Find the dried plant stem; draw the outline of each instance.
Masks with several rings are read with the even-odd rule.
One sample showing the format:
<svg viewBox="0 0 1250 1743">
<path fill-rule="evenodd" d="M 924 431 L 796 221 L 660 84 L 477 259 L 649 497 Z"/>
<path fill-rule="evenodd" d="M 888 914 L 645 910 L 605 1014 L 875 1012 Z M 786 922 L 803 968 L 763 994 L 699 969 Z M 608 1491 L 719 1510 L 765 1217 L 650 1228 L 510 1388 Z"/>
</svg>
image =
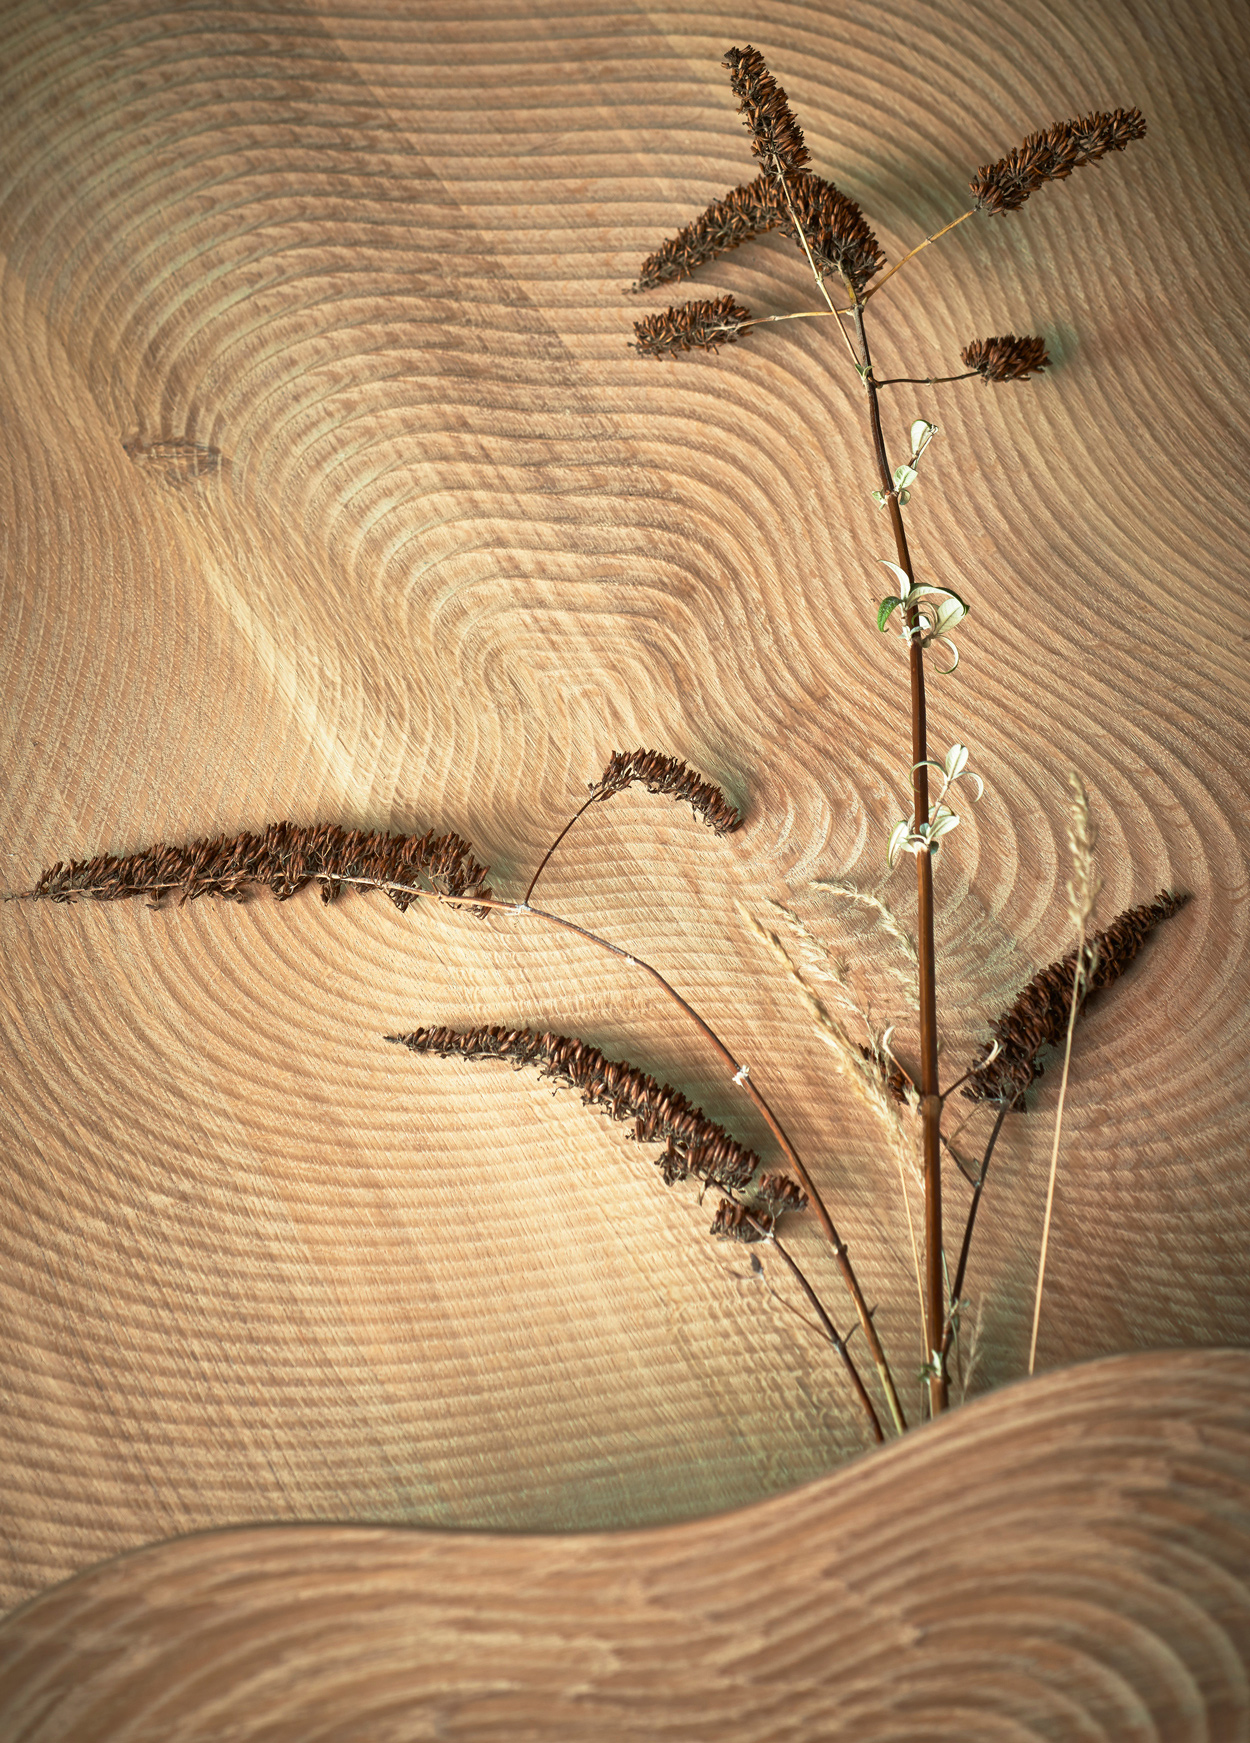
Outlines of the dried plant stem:
<svg viewBox="0 0 1250 1743">
<path fill-rule="evenodd" d="M 874 1407 L 846 1345 L 806 1277 L 796 1262 L 774 1233 L 769 1232 L 753 1218 L 748 1218 L 753 1226 L 759 1229 L 787 1266 L 807 1298 L 835 1349 L 843 1361 L 861 1404 L 869 1418 L 877 1443 L 884 1441 L 884 1435 Z"/>
<path fill-rule="evenodd" d="M 876 381 L 875 385 L 878 389 L 889 386 L 902 384 L 923 385 L 938 385 L 972 378 L 980 373 L 979 371 L 968 371 L 960 374 L 936 378 L 891 378 Z"/>
<path fill-rule="evenodd" d="M 765 317 L 754 317 L 738 324 L 739 330 L 751 326 L 797 319 L 820 318 L 829 318 L 830 315 L 839 316 L 853 312 L 852 307 L 840 309 L 832 306 L 828 309 L 822 310 L 803 311 Z"/>
<path fill-rule="evenodd" d="M 935 242 L 965 220 L 975 214 L 977 207 L 967 210 L 936 233 L 926 238 L 891 267 L 864 294 L 865 301 L 879 290 L 903 265 L 926 247 Z"/>
<path fill-rule="evenodd" d="M 847 1250 L 808 1171 L 769 1104 L 751 1080 L 748 1067 L 739 1062 L 703 1018 L 652 965 L 589 930 L 545 910 L 492 898 L 450 897 L 436 891 L 414 890 L 405 885 L 404 891 L 447 906 L 500 912 L 513 917 L 532 917 L 578 936 L 644 972 L 696 1027 L 730 1069 L 730 1075 L 752 1100 L 807 1194 L 813 1210 L 830 1245 L 866 1336 L 897 1433 L 904 1434 L 907 1426 L 889 1364 Z M 340 881 L 353 887 L 390 889 L 385 879 L 347 878 Z"/>
<path fill-rule="evenodd" d="M 579 808 L 564 826 L 548 848 L 532 878 L 523 899 L 522 906 L 528 906 L 532 894 L 543 872 L 557 849 L 576 823 L 595 802 L 603 796 L 596 790 Z"/>
<path fill-rule="evenodd" d="M 728 1066 L 732 1080 L 742 1088 L 755 1105 L 808 1196 L 812 1208 L 831 1247 L 852 1299 L 874 1360 L 898 1434 L 906 1432 L 906 1423 L 886 1356 L 846 1248 L 809 1173 L 770 1106 L 750 1078 L 749 1067 L 739 1062 L 707 1023 L 653 966 L 596 934 L 550 912 L 520 905 L 491 903 L 515 915 L 530 915 L 586 939 L 644 972 L 682 1010 Z"/>
<path fill-rule="evenodd" d="M 931 851 L 916 854 L 918 903 L 917 929 L 921 1083 L 920 1092 L 925 1213 L 925 1274 L 926 1362 L 931 1365 L 929 1395 L 931 1415 L 938 1416 L 947 1406 L 947 1389 L 942 1349 L 945 1314 L 945 1294 L 942 1267 L 941 1128 L 942 1099 L 939 1091 L 933 879 Z M 899 566 L 912 586 L 916 583 L 897 494 L 894 488 L 882 430 L 880 412 L 863 315 L 863 300 L 858 300 L 855 315 L 874 446 L 882 490 L 890 516 Z M 913 818 L 916 828 L 927 821 L 929 810 L 927 726 L 923 650 L 918 632 L 909 638 L 912 733 Z M 918 629 L 918 607 L 911 606 L 907 618 L 909 629 Z"/>
<path fill-rule="evenodd" d="M 828 311 L 836 315 L 852 311 L 840 311 L 835 307 L 821 272 L 817 266 L 804 229 L 797 216 L 787 183 L 785 171 L 778 157 L 773 153 L 773 166 L 791 219 L 816 283 L 828 306 Z M 838 327 L 854 361 L 855 357 L 854 346 L 847 330 L 839 318 Z"/>
<path fill-rule="evenodd" d="M 897 1164 L 911 1247 L 919 1310 L 919 1323 L 923 1349 L 927 1335 L 926 1307 L 920 1258 L 906 1178 L 906 1170 L 900 1145 L 896 1143 L 893 1147 Z"/>
<path fill-rule="evenodd" d="M 975 1222 L 989 1166 L 1009 1105 L 1005 1101 L 1000 1106 L 985 1149 L 969 1209 L 955 1278 L 950 1290 L 950 1310 L 943 1338 L 943 1356 L 948 1355 L 954 1332 L 955 1316 L 960 1306 Z"/>
<path fill-rule="evenodd" d="M 1062 1072 L 1049 1169 L 1046 1200 L 1037 1277 L 1028 1366 L 1028 1373 L 1031 1377 L 1034 1372 L 1055 1187 L 1074 1030 L 1079 1009 L 1082 983 L 1085 976 L 1085 931 L 1083 925 L 1080 931 L 1074 977 L 1073 992 L 1066 1034 Z"/>
</svg>

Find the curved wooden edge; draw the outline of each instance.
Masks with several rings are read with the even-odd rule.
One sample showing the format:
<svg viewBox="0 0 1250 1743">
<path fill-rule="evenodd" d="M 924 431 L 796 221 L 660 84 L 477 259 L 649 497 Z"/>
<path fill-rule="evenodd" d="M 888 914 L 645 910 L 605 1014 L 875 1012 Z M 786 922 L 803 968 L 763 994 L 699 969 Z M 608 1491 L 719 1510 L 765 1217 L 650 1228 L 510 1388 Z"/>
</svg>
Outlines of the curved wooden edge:
<svg viewBox="0 0 1250 1743">
<path fill-rule="evenodd" d="M 0 1720 L 15 1743 L 217 1739 L 375 1739 L 798 1738 L 1244 1737 L 1250 1724 L 1250 1352 L 1207 1350 L 1115 1357 L 1010 1387 L 820 1481 L 736 1512 L 669 1528 L 549 1537 L 323 1525 L 212 1530 L 120 1556 L 43 1593 L 0 1625 Z"/>
</svg>

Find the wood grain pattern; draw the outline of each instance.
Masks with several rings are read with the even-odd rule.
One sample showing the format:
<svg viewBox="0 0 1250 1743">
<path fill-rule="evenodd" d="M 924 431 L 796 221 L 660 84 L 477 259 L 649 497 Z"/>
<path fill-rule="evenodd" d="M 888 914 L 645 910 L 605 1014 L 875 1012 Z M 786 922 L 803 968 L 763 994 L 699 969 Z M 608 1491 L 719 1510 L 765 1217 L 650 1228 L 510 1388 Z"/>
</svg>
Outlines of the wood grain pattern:
<svg viewBox="0 0 1250 1743">
<path fill-rule="evenodd" d="M 1040 1357 L 1046 1367 L 1123 1350 L 1246 1341 L 1246 637 L 1227 597 L 1246 543 L 1238 210 L 1248 155 L 1232 71 L 1249 46 L 1245 12 L 1221 0 L 882 4 L 684 12 L 494 0 L 12 3 L 5 6 L 0 288 L 6 694 L 3 883 L 21 889 L 56 858 L 295 820 L 464 832 L 513 891 L 614 749 L 649 743 L 698 765 L 747 809 L 744 831 L 720 842 L 673 808 L 633 793 L 572 837 L 543 886 L 550 905 L 657 963 L 751 1064 L 835 1204 L 886 1341 L 909 1378 L 919 1360 L 908 1235 L 893 1162 L 743 915 L 783 899 L 871 981 L 876 1017 L 910 1021 L 888 939 L 813 881 L 848 879 L 909 909 L 881 862 L 906 775 L 902 666 L 871 621 L 881 535 L 856 382 L 820 322 L 798 322 L 671 368 L 632 356 L 628 285 L 642 255 L 752 163 L 718 63 L 729 42 L 755 40 L 792 94 L 817 165 L 864 203 L 891 259 L 958 211 L 969 174 L 1032 128 L 1097 105 L 1139 103 L 1152 126 L 1145 143 L 918 257 L 881 297 L 875 350 L 885 369 L 943 370 L 974 335 L 1044 331 L 1060 367 L 1026 388 L 898 390 L 897 430 L 925 411 L 943 426 L 910 522 L 919 557 L 973 600 L 960 676 L 934 694 L 935 736 L 968 741 L 989 790 L 943 856 L 941 928 L 947 1059 L 963 1059 L 1007 996 L 1064 947 L 1065 772 L 1082 769 L 1102 827 L 1103 917 L 1172 883 L 1195 898 L 1084 1028 L 1074 1070 Z M 766 1155 L 760 1123 L 672 1013 L 590 951 L 515 924 L 305 896 L 284 906 L 5 908 L 3 1252 L 8 1603 L 121 1550 L 207 1526 L 286 1519 L 569 1531 L 675 1521 L 752 1501 L 833 1469 L 864 1445 L 837 1366 L 799 1321 L 611 1129 L 529 1079 L 402 1056 L 379 1037 L 428 1022 L 505 1021 L 572 1031 L 676 1084 Z M 1053 1087 L 1011 1126 L 973 1262 L 981 1329 L 973 1392 L 1020 1375 L 1027 1342 Z M 773 236 L 705 271 L 697 294 L 731 291 L 760 313 L 809 306 L 801 260 Z"/>
<path fill-rule="evenodd" d="M 1235 1743 L 1250 1725 L 1250 1357 L 1241 1352 L 1174 1352 L 1105 1361 L 1010 1389 L 816 1484 L 726 1516 L 659 1531 L 537 1537 L 313 1527 L 248 1529 L 197 1536 L 121 1558 L 44 1595 L 0 1627 L 0 1710 L 13 1743 L 214 1743 L 218 1738 L 393 1742 L 430 1738 L 554 1743 L 566 1739 L 907 1739 L 977 1743 L 1073 1738 Z"/>
</svg>

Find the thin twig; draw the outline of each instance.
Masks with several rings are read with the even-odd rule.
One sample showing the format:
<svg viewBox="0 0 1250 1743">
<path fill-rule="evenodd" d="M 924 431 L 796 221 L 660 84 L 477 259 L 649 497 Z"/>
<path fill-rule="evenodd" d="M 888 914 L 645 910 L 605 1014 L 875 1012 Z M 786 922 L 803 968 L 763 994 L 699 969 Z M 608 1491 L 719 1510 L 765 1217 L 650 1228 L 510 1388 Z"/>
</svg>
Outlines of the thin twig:
<svg viewBox="0 0 1250 1743">
<path fill-rule="evenodd" d="M 748 1217 L 748 1221 L 761 1232 L 787 1265 L 807 1297 L 834 1347 L 843 1361 L 861 1404 L 869 1418 L 878 1444 L 885 1439 L 874 1407 L 846 1345 L 807 1279 L 793 1258 L 773 1233 L 765 1228 L 753 1218 Z"/>
<path fill-rule="evenodd" d="M 1074 872 L 1068 884 L 1069 916 L 1078 934 L 1073 964 L 1073 983 L 1066 1031 L 1061 1085 L 1057 1107 L 1037 1279 L 1028 1368 L 1030 1377 L 1034 1371 L 1059 1151 L 1075 1024 L 1098 957 L 1098 942 L 1085 943 L 1100 884 L 1094 874 L 1094 852 L 1098 834 L 1090 814 L 1089 798 L 1080 776 L 1074 769 L 1068 776 L 1072 793 L 1068 839 Z"/>
<path fill-rule="evenodd" d="M 1085 936 L 1083 925 L 1079 937 L 1072 998 L 1066 1034 L 1062 1072 L 1049 1169 L 1046 1200 L 1038 1268 L 1028 1366 L 1028 1373 L 1031 1377 L 1034 1372 L 1055 1187 L 1074 1030 L 1079 1008 L 1081 987 L 1085 972 Z"/>
<path fill-rule="evenodd" d="M 878 389 L 888 386 L 902 384 L 925 385 L 936 385 L 968 379 L 980 374 L 980 371 L 969 371 L 962 374 L 936 378 L 889 378 L 882 380 L 876 380 L 875 384 Z"/>
<path fill-rule="evenodd" d="M 544 870 L 556 850 L 575 824 L 592 804 L 603 795 L 596 790 L 568 821 L 547 850 L 531 880 L 523 900 L 523 905 L 528 905 L 531 896 Z"/>
<path fill-rule="evenodd" d="M 927 1324 L 921 1264 L 906 1179 L 906 1173 L 900 1144 L 893 1145 L 895 1154 L 906 1216 L 913 1261 L 919 1308 L 919 1322 L 923 1350 L 926 1346 L 926 1334 Z"/>
<path fill-rule="evenodd" d="M 965 220 L 975 214 L 977 208 L 973 207 L 966 211 L 932 236 L 927 237 L 880 277 L 874 285 L 863 294 L 865 301 L 879 290 L 903 265 L 926 247 L 935 242 Z"/>
<path fill-rule="evenodd" d="M 875 1362 L 898 1433 L 906 1432 L 906 1424 L 889 1365 L 846 1248 L 808 1171 L 768 1103 L 752 1082 L 748 1066 L 738 1061 L 708 1024 L 653 966 L 603 938 L 559 916 L 537 908 L 496 904 L 519 916 L 531 915 L 586 939 L 646 973 L 690 1019 L 730 1068 L 731 1079 L 743 1089 L 761 1114 L 807 1195 L 848 1287 Z"/>
<path fill-rule="evenodd" d="M 978 1178 L 970 1205 L 954 1283 L 952 1287 L 950 1312 L 943 1336 L 943 1359 L 949 1351 L 952 1334 L 954 1317 L 960 1305 L 974 1227 L 990 1161 L 1008 1109 L 1008 1102 L 1002 1102 L 984 1153 Z"/>
</svg>

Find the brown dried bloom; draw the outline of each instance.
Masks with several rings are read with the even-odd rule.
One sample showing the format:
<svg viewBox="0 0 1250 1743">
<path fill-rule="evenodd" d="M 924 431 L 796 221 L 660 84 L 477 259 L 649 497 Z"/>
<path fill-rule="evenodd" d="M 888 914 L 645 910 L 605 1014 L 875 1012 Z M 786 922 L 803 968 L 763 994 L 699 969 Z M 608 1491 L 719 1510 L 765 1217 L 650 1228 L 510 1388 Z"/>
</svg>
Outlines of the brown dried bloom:
<svg viewBox="0 0 1250 1743">
<path fill-rule="evenodd" d="M 804 1211 L 808 1203 L 807 1195 L 795 1180 L 786 1174 L 770 1173 L 761 1177 L 752 1189 L 752 1197 L 768 1221 L 775 1222 L 783 1213 Z"/>
<path fill-rule="evenodd" d="M 977 207 L 992 216 L 1019 208 L 1030 195 L 1048 181 L 1065 179 L 1075 169 L 1096 161 L 1108 152 L 1123 150 L 1131 141 L 1145 137 L 1146 124 L 1138 108 L 1095 113 L 1076 119 L 1054 123 L 1042 132 L 1031 134 L 1004 159 L 980 169 L 970 185 Z"/>
<path fill-rule="evenodd" d="M 739 101 L 739 110 L 752 134 L 754 152 L 769 169 L 792 175 L 800 171 L 810 158 L 799 124 L 788 105 L 785 91 L 776 84 L 758 50 L 749 45 L 745 49 L 729 48 L 722 63 L 730 72 L 731 86 Z"/>
<path fill-rule="evenodd" d="M 885 263 L 886 259 L 859 206 L 831 183 L 816 175 L 806 174 L 787 180 L 784 187 L 774 182 L 767 195 L 779 212 L 779 224 L 785 234 L 793 236 L 795 232 L 788 205 L 792 205 L 818 267 L 846 277 L 858 291 Z"/>
<path fill-rule="evenodd" d="M 710 1232 L 718 1238 L 748 1243 L 760 1242 L 771 1235 L 779 1218 L 787 1212 L 799 1212 L 807 1207 L 808 1197 L 796 1181 L 783 1173 L 763 1175 L 749 1192 L 749 1202 L 721 1199 Z"/>
<path fill-rule="evenodd" d="M 909 1100 L 909 1092 L 913 1087 L 902 1067 L 886 1056 L 860 1043 L 858 1050 L 865 1062 L 877 1069 L 883 1087 L 894 1100 L 905 1107 Z"/>
<path fill-rule="evenodd" d="M 665 795 L 690 803 L 695 814 L 719 835 L 735 831 L 742 821 L 741 815 L 718 786 L 703 779 L 685 763 L 652 750 L 639 749 L 631 752 L 615 751 L 599 780 L 592 788 L 599 798 L 607 799 L 625 790 L 635 781 L 641 781 L 651 795 Z"/>
<path fill-rule="evenodd" d="M 1040 971 L 1024 988 L 1011 1007 L 989 1025 L 1000 1051 L 991 1059 L 994 1045 L 986 1043 L 963 1095 L 973 1101 L 1007 1102 L 1014 1111 L 1023 1110 L 1025 1093 L 1043 1070 L 1036 1056 L 1043 1047 L 1061 1045 L 1066 1035 L 1072 999 L 1077 954 L 1075 950 Z M 1188 899 L 1188 895 L 1162 891 L 1152 902 L 1126 910 L 1104 931 L 1093 933 L 1088 941 L 1096 953 L 1095 965 L 1087 983 L 1090 995 L 1109 986 L 1120 977 L 1157 924 L 1177 913 Z"/>
<path fill-rule="evenodd" d="M 635 341 L 634 348 L 642 355 L 660 358 L 675 357 L 678 352 L 695 348 L 715 352 L 722 343 L 734 342 L 742 325 L 751 322 L 750 310 L 736 302 L 730 294 L 715 299 L 694 301 L 674 307 L 634 323 Z"/>
<path fill-rule="evenodd" d="M 106 855 L 68 863 L 60 862 L 42 873 L 30 896 L 64 903 L 78 897 L 104 901 L 147 895 L 158 901 L 164 894 L 178 894 L 183 901 L 211 894 L 242 902 L 249 885 L 267 886 L 278 900 L 287 900 L 311 882 L 320 882 L 323 901 L 332 901 L 345 885 L 410 885 L 415 894 L 389 888 L 385 891 L 403 912 L 423 886 L 446 895 L 488 897 L 487 868 L 476 860 L 471 845 L 456 834 L 410 836 L 342 829 L 332 824 L 305 826 L 282 822 L 269 825 L 263 832 L 203 838 L 181 847 L 160 843 L 142 852 L 122 857 Z"/>
<path fill-rule="evenodd" d="M 584 1104 L 600 1106 L 615 1120 L 634 1120 L 633 1138 L 640 1142 L 663 1142 L 664 1148 L 656 1163 L 668 1185 L 692 1177 L 731 1192 L 747 1185 L 760 1165 L 760 1158 L 735 1140 L 678 1092 L 624 1061 L 614 1063 L 587 1042 L 561 1035 L 489 1026 L 461 1032 L 447 1027 L 425 1027 L 411 1033 L 384 1037 L 416 1052 L 476 1059 L 508 1060 L 518 1067 L 537 1065 L 543 1076 L 580 1091 Z"/>
<path fill-rule="evenodd" d="M 985 382 L 1004 382 L 1028 379 L 1031 373 L 1039 373 L 1050 364 L 1043 338 L 1035 336 L 1008 335 L 973 341 L 962 350 L 961 357 L 966 369 L 980 374 Z"/>
<path fill-rule="evenodd" d="M 633 291 L 638 292 L 687 277 L 707 261 L 777 226 L 780 220 L 777 212 L 767 201 L 769 178 L 763 176 L 735 188 L 708 206 L 706 210 L 643 261 Z"/>
<path fill-rule="evenodd" d="M 723 1197 L 718 1204 L 710 1232 L 715 1238 L 747 1244 L 759 1243 L 767 1238 L 765 1227 L 759 1226 L 764 1220 L 744 1204 Z"/>
</svg>

